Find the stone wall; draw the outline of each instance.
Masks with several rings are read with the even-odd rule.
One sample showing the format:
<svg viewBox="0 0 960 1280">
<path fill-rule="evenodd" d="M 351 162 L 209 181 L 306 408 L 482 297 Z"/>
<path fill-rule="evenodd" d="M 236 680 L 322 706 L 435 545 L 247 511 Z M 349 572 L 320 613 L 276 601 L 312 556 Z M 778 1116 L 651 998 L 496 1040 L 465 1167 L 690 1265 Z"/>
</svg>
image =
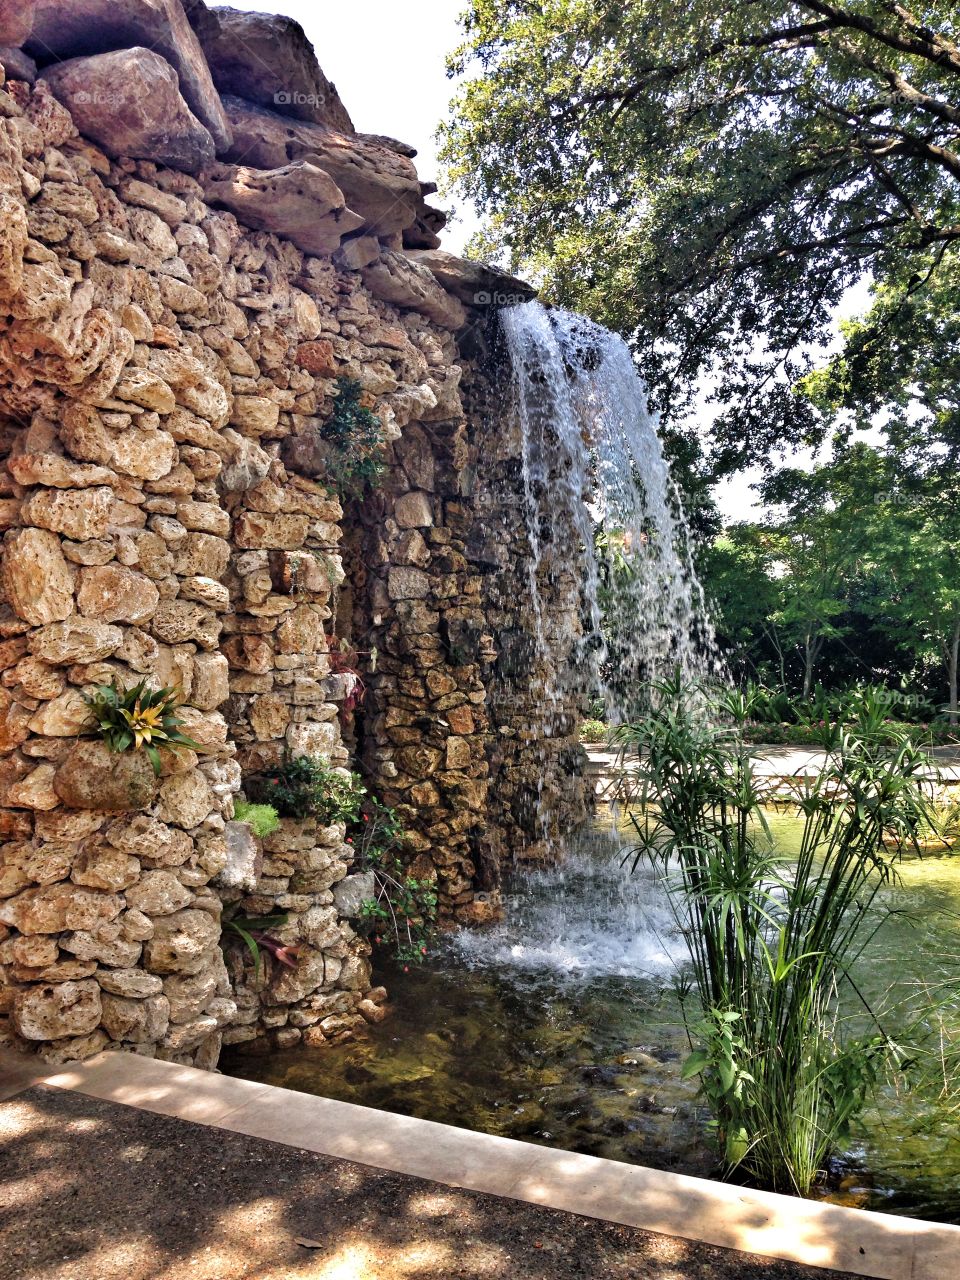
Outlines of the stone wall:
<svg viewBox="0 0 960 1280">
<path fill-rule="evenodd" d="M 465 553 L 481 584 L 480 607 L 495 648 L 485 676 L 490 792 L 487 816 L 497 866 L 554 862 L 562 855 L 563 838 L 587 818 L 590 793 L 584 779 L 586 756 L 579 742 L 579 725 L 587 709 L 583 663 L 580 586 L 569 566 L 553 555 L 545 537 L 541 537 L 542 556 L 534 571 L 524 485 L 522 431 L 507 357 L 494 312 L 462 341 L 465 349 L 463 388 L 474 467 L 471 495 L 473 521 Z M 533 590 L 540 599 L 534 608 Z"/>
<path fill-rule="evenodd" d="M 0 9 L 0 388 L 2 572 L 0 576 L 0 1008 L 8 1039 L 64 1062 L 110 1047 L 213 1067 L 223 1041 L 286 1045 L 344 1039 L 384 1016 L 368 953 L 336 896 L 354 857 L 343 827 L 288 820 L 261 845 L 232 812 L 244 777 L 302 753 L 362 771 L 371 790 L 402 815 L 417 873 L 435 879 L 443 921 L 473 923 L 496 916 L 500 860 L 530 844 L 522 800 L 535 786 L 531 705 L 503 658 L 523 610 L 523 522 L 483 499 L 491 485 L 502 500 L 516 465 L 514 434 L 489 448 L 498 427 L 478 411 L 504 371 L 460 356 L 483 326 L 500 276 L 437 250 L 443 215 L 426 204 L 409 147 L 356 131 L 296 23 L 199 4 L 39 0 Z M 112 680 L 178 688 L 186 730 L 204 749 L 165 753 L 159 779 L 142 752 L 113 755 L 93 736 L 83 693 Z M 326 478 L 317 432 L 333 411 L 339 377 L 358 380 L 388 439 L 384 484 L 345 510 Z M 295 969 L 255 965 L 242 947 L 221 948 L 223 921 L 235 914 L 286 914 L 275 935 L 299 948 Z M 335 634 L 362 650 L 366 700 L 355 716 L 340 714 L 350 681 L 329 662 Z M 503 559 L 486 560 L 481 544 L 491 518 L 504 519 Z M 464 366 L 470 367 L 472 409 L 465 412 L 459 388 Z M 553 738 L 566 751 L 575 725 Z"/>
</svg>

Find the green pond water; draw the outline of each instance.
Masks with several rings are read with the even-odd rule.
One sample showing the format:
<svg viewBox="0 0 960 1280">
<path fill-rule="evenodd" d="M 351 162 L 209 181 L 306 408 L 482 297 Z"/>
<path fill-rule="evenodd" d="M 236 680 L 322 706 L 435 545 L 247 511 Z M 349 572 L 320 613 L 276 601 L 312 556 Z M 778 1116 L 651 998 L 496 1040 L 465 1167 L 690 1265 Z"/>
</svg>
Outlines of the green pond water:
<svg viewBox="0 0 960 1280">
<path fill-rule="evenodd" d="M 709 1177 L 717 1168 L 695 1083 L 680 1081 L 680 1065 L 688 1049 L 672 980 L 684 957 L 662 891 L 650 873 L 621 868 L 622 848 L 602 821 L 574 843 L 560 869 L 524 874 L 506 889 L 506 918 L 499 927 L 450 935 L 424 966 L 407 972 L 386 968 L 376 974 L 391 992 L 391 1013 L 366 1039 L 334 1048 L 297 1048 L 260 1057 L 232 1050 L 220 1064 L 227 1073 L 306 1092 L 589 1154 Z M 960 1223 L 960 1119 L 947 1104 L 921 1104 L 907 1092 L 889 1091 L 867 1113 L 819 1194 L 836 1202 Z M 856 982 L 893 1035 L 906 1018 L 902 1008 L 922 983 L 948 984 L 950 1029 L 960 1030 L 960 858 L 929 856 L 901 863 L 899 885 L 883 890 L 883 907 L 897 908 L 856 966 Z M 794 814 L 770 813 L 776 844 L 786 855 L 796 848 L 800 827 Z"/>
</svg>

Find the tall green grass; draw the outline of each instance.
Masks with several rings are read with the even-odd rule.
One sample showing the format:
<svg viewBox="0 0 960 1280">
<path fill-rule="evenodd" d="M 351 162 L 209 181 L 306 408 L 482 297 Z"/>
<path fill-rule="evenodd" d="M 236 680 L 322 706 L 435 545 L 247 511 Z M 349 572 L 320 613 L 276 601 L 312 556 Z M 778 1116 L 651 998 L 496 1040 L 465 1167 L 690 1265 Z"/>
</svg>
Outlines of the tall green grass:
<svg viewBox="0 0 960 1280">
<path fill-rule="evenodd" d="M 865 697 L 848 726 L 824 726 L 824 765 L 817 776 L 795 780 L 796 801 L 804 822 L 800 855 L 788 865 L 774 849 L 763 806 L 770 796 L 741 733 L 752 707 L 740 693 L 716 694 L 672 680 L 657 687 L 654 708 L 644 721 L 619 731 L 624 751 L 623 785 L 638 838 L 632 860 L 649 859 L 665 873 L 673 909 L 690 954 L 684 1004 L 692 1050 L 683 1070 L 688 1078 L 697 1075 L 712 1113 L 726 1172 L 737 1170 L 768 1187 L 805 1194 L 844 1138 L 882 1072 L 900 1060 L 900 1051 L 874 1019 L 868 1034 L 854 1034 L 840 1011 L 841 990 L 857 995 L 850 966 L 877 928 L 878 914 L 869 910 L 878 891 L 896 877 L 896 862 L 929 821 L 928 759 L 884 721 L 885 703 Z"/>
</svg>

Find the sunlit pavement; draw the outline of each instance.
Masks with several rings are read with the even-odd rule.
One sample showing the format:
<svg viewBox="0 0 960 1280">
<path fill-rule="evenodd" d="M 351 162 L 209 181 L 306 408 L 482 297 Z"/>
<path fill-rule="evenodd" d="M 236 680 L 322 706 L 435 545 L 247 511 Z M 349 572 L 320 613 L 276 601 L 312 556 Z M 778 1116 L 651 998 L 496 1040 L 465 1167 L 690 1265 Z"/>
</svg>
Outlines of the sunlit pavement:
<svg viewBox="0 0 960 1280">
<path fill-rule="evenodd" d="M 517 1142 L 124 1054 L 104 1053 L 83 1064 L 53 1069 L 0 1050 L 0 1164 L 2 1168 L 0 1280 L 222 1280 L 308 1277 L 312 1280 L 521 1277 L 539 1280 L 597 1277 L 687 1280 L 765 1277 L 810 1280 L 853 1274 L 893 1280 L 937 1280 L 960 1273 L 960 1229 L 784 1197 Z M 703 1240 L 735 1245 L 749 1253 L 713 1247 Z"/>
</svg>

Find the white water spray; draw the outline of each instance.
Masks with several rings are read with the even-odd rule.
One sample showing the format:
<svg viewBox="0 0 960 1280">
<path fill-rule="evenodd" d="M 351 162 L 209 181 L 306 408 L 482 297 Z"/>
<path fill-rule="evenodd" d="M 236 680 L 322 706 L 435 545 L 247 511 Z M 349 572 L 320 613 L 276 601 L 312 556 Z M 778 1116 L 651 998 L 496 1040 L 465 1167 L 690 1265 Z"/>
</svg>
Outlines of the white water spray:
<svg viewBox="0 0 960 1280">
<path fill-rule="evenodd" d="M 646 391 L 626 345 L 617 335 L 573 313 L 530 303 L 503 311 L 501 319 L 516 382 L 523 441 L 523 473 L 529 543 L 531 604 L 542 659 L 549 670 L 551 645 L 539 583 L 566 573 L 579 581 L 582 598 L 581 674 L 584 688 L 604 694 L 610 722 L 617 723 L 641 711 L 651 684 L 679 669 L 690 681 L 706 675 L 713 664 L 713 635 L 690 554 L 688 530 L 647 402 Z"/>
</svg>

